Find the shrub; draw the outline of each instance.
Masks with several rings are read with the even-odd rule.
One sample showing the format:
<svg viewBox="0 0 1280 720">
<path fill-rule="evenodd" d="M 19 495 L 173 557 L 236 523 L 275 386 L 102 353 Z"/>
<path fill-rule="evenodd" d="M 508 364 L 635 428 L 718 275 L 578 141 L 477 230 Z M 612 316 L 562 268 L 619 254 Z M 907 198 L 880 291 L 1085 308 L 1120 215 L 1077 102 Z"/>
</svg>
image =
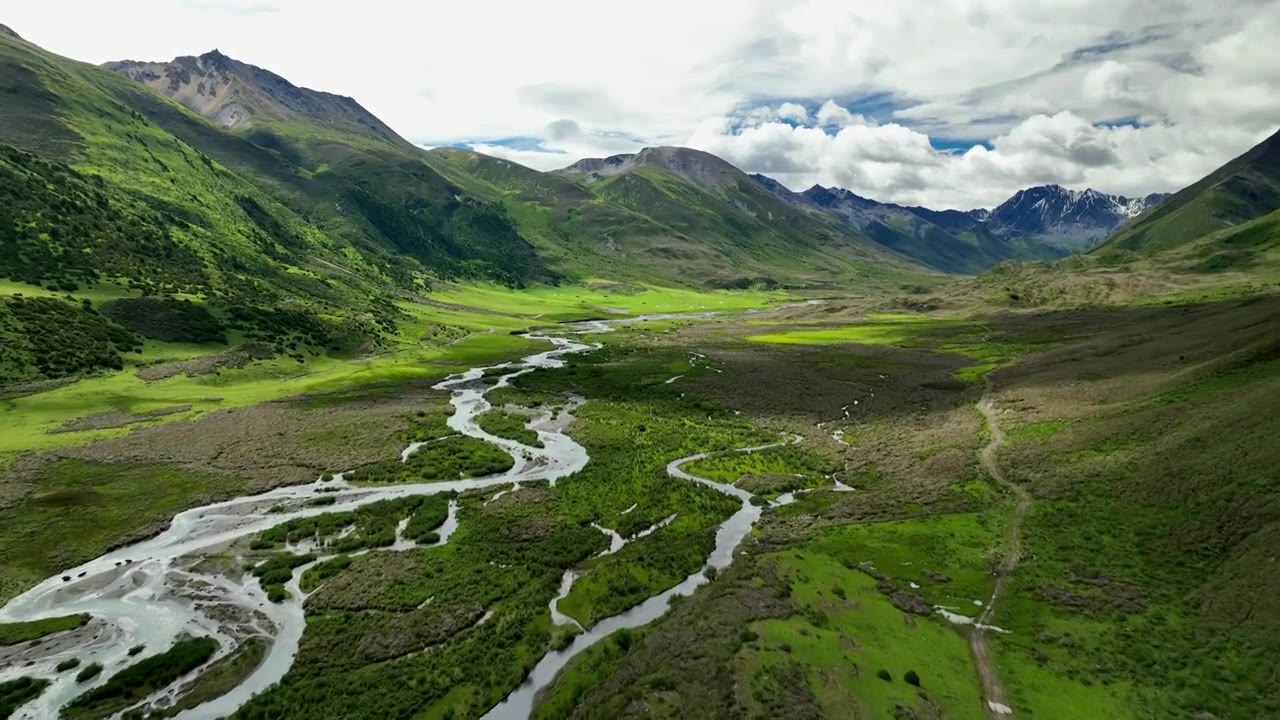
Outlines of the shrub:
<svg viewBox="0 0 1280 720">
<path fill-rule="evenodd" d="M 913 670 L 908 670 L 904 676 L 904 681 L 914 686 L 919 687 L 921 686 L 919 675 Z"/>
<path fill-rule="evenodd" d="M 892 677 L 890 673 L 885 669 L 880 669 L 877 673 L 877 677 L 887 682 L 892 682 Z"/>
</svg>

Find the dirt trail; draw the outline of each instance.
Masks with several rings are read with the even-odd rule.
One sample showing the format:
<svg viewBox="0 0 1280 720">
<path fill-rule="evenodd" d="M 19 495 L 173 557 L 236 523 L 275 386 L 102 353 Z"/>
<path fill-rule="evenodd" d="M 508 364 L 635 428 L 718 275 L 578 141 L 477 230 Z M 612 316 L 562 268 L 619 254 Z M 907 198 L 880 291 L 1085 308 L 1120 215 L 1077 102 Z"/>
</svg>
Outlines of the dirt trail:
<svg viewBox="0 0 1280 720">
<path fill-rule="evenodd" d="M 988 475 L 1015 495 L 1016 503 L 1010 524 L 1006 549 L 998 568 L 995 585 L 982 613 L 970 631 L 969 645 L 980 679 L 988 711 L 993 717 L 1004 718 L 1012 716 L 1012 710 L 995 668 L 988 643 L 985 628 L 992 620 L 998 600 L 1004 593 L 1008 577 L 1016 567 L 1022 555 L 1022 527 L 1032 498 L 1024 487 L 1007 479 L 998 463 L 998 450 L 1006 439 L 994 402 L 994 386 L 988 375 L 984 394 L 977 407 L 987 420 L 990 434 L 989 442 L 979 452 L 980 465 Z"/>
</svg>

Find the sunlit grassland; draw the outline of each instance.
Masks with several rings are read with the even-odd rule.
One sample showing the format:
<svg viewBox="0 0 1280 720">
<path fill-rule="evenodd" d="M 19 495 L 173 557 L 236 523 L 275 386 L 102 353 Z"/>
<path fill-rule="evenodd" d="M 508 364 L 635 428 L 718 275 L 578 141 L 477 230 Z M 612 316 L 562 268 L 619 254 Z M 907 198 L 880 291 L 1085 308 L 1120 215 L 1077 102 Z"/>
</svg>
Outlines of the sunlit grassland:
<svg viewBox="0 0 1280 720">
<path fill-rule="evenodd" d="M 1003 337 L 978 320 L 957 318 L 941 318 L 924 315 L 900 314 L 871 314 L 861 323 L 824 327 L 800 327 L 750 336 L 745 339 L 752 342 L 786 345 L 826 345 L 849 344 L 882 345 L 925 349 L 954 354 L 973 359 L 974 363 L 955 372 L 955 378 L 968 382 L 979 381 L 996 368 L 1015 361 L 1028 351 L 1035 343 Z"/>
<path fill-rule="evenodd" d="M 152 382 L 143 381 L 130 371 L 88 378 L 72 384 L 28 396 L 0 400 L 0 418 L 7 431 L 0 436 L 0 454 L 82 443 L 128 432 L 128 427 L 55 434 L 48 432 L 71 420 L 109 411 L 139 413 L 179 405 L 192 405 L 191 411 L 165 417 L 161 422 L 190 417 L 204 411 L 242 406 L 301 394 L 333 391 L 349 387 L 441 377 L 477 364 L 504 361 L 546 346 L 542 343 L 503 333 L 472 334 L 444 347 L 403 349 L 382 355 L 351 359 L 318 357 L 301 364 L 285 357 L 258 362 L 242 369 L 223 369 L 216 374 L 191 377 L 183 375 Z"/>
<path fill-rule="evenodd" d="M 611 285 L 602 280 L 593 285 L 542 286 L 516 291 L 496 285 L 473 284 L 469 285 L 443 284 L 428 295 L 433 300 L 495 311 L 525 317 L 539 316 L 546 321 L 577 317 L 598 316 L 612 312 L 621 315 L 745 310 L 785 302 L 789 297 L 782 291 L 699 291 L 650 285 L 630 285 L 609 289 Z"/>
<path fill-rule="evenodd" d="M 543 287 L 520 291 L 498 286 L 449 284 L 431 298 L 449 303 L 448 307 L 403 301 L 396 304 L 406 314 L 388 350 L 366 357 L 318 356 L 301 363 L 285 357 L 259 361 L 240 369 L 223 369 L 214 374 L 195 377 L 179 376 L 147 383 L 132 373 L 139 363 L 188 359 L 227 349 L 224 345 L 204 345 L 147 341 L 141 353 L 129 356 L 125 372 L 87 377 L 76 382 L 39 393 L 0 401 L 0 415 L 8 430 L 0 439 L 0 459 L 6 454 L 86 442 L 128 432 L 119 428 L 52 434 L 48 432 L 71 420 L 110 411 L 137 413 L 190 404 L 191 409 L 154 422 L 188 418 L 208 410 L 236 407 L 300 394 L 331 391 L 347 387 L 440 377 L 464 367 L 513 359 L 543 346 L 511 334 L 562 318 L 602 315 L 597 303 L 630 313 L 730 310 L 761 306 L 786 299 L 781 293 L 763 292 L 706 293 L 649 286 L 636 293 L 594 290 L 584 286 Z M 103 282 L 94 289 L 76 291 L 71 297 L 98 302 L 132 295 L 129 290 Z M 6 281 L 0 292 L 39 295 L 56 294 L 36 286 Z M 238 332 L 229 334 L 231 347 L 244 340 Z"/>
<path fill-rule="evenodd" d="M 738 677 L 749 686 L 749 704 L 760 710 L 787 694 L 779 679 L 790 676 L 803 682 L 827 717 L 894 717 L 896 707 L 919 708 L 925 704 L 922 695 L 938 705 L 949 718 L 978 720 L 986 718 L 964 636 L 936 619 L 904 616 L 877 590 L 875 580 L 822 552 L 780 552 L 767 557 L 787 580 L 801 615 L 754 623 L 751 630 L 759 637 L 745 644 L 737 656 Z M 920 689 L 904 681 L 907 671 L 919 674 Z M 890 679 L 879 676 L 882 670 Z"/>
</svg>

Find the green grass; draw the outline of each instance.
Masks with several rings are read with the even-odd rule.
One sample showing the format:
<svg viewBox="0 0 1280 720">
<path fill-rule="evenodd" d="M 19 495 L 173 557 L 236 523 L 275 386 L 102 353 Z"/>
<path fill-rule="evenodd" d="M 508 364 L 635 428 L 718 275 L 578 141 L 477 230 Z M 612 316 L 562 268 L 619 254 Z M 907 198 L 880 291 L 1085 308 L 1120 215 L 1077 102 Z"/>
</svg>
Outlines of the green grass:
<svg viewBox="0 0 1280 720">
<path fill-rule="evenodd" d="M 538 436 L 537 432 L 526 427 L 530 419 L 527 415 L 506 412 L 500 409 L 492 409 L 476 417 L 479 426 L 485 431 L 495 436 L 517 441 L 525 445 L 535 447 L 542 447 L 542 443 Z"/>
<path fill-rule="evenodd" d="M 397 459 L 384 461 L 355 470 L 350 475 L 350 481 L 363 484 L 441 482 L 484 476 L 505 472 L 514 465 L 513 459 L 507 452 L 488 442 L 467 436 L 452 435 L 421 447 L 404 462 Z"/>
<path fill-rule="evenodd" d="M 470 335 L 447 347 L 404 349 L 384 355 L 349 360 L 329 357 L 312 358 L 303 365 L 287 358 L 257 362 L 245 368 L 196 377 L 178 376 L 148 383 L 128 372 L 84 379 L 76 383 L 32 395 L 0 400 L 0 419 L 7 431 L 0 436 L 0 455 L 84 443 L 129 432 L 128 427 L 52 435 L 48 432 L 71 420 L 113 410 L 135 413 L 188 404 L 197 412 L 242 406 L 301 394 L 327 392 L 352 387 L 441 377 L 474 365 L 511 359 L 547 345 L 511 335 L 497 333 Z"/>
<path fill-rule="evenodd" d="M 788 295 L 777 291 L 699 291 L 651 285 L 628 285 L 625 292 L 594 289 L 589 285 L 542 286 L 515 291 L 497 285 L 465 285 L 444 285 L 428 294 L 434 300 L 525 317 L 535 317 L 550 322 L 560 319 L 591 316 L 597 317 L 615 310 L 622 314 L 681 313 L 707 311 L 731 311 L 762 307 L 784 302 Z M 603 286 L 610 286 L 604 281 L 598 281 Z"/>
<path fill-rule="evenodd" d="M 790 491 L 832 485 L 827 476 L 841 469 L 841 463 L 831 458 L 825 457 L 806 446 L 793 444 L 752 453 L 734 453 L 715 456 L 687 465 L 684 469 L 693 475 L 721 483 L 738 484 L 757 495 L 768 498 Z"/>
<path fill-rule="evenodd" d="M 0 646 L 13 645 L 39 639 L 52 634 L 82 627 L 92 618 L 87 614 L 77 614 L 50 618 L 28 622 L 18 623 L 6 623 L 0 624 Z"/>
<path fill-rule="evenodd" d="M 837 560 L 851 568 L 867 562 L 902 588 L 914 583 L 920 587 L 913 590 L 932 604 L 953 607 L 959 614 L 976 615 L 981 609 L 972 601 L 988 599 L 992 584 L 991 570 L 997 561 L 1005 536 L 1006 508 L 997 507 L 985 512 L 942 515 L 917 519 L 850 525 L 828 530 L 808 544 L 808 548 Z M 945 574 L 952 579 L 940 584 L 928 578 L 926 571 Z"/>
<path fill-rule="evenodd" d="M 794 691 L 779 683 L 803 681 L 825 717 L 895 717 L 895 707 L 920 708 L 925 696 L 950 718 L 980 720 L 986 718 L 964 636 L 936 619 L 904 616 L 876 589 L 874 580 L 827 555 L 808 552 L 775 553 L 768 557 L 791 584 L 792 599 L 803 613 L 790 618 L 757 622 L 751 627 L 759 639 L 745 643 L 738 656 L 740 678 L 749 683 L 751 702 L 756 711 L 776 704 L 778 696 Z M 902 680 L 906 671 L 915 671 L 921 679 L 920 690 Z M 891 682 L 876 677 L 881 670 L 889 672 Z"/>
<path fill-rule="evenodd" d="M 1008 439 L 1012 441 L 1037 440 L 1049 438 L 1062 432 L 1071 427 L 1072 423 L 1068 421 L 1058 420 L 1050 420 L 1026 424 L 1008 431 Z"/>
<path fill-rule="evenodd" d="M 559 673 L 544 695 L 535 705 L 529 720 L 559 720 L 570 716 L 590 689 L 608 677 L 617 667 L 618 662 L 625 657 L 628 651 L 639 643 L 644 636 L 645 628 L 633 630 L 626 629 L 616 632 L 584 651 Z"/>
<path fill-rule="evenodd" d="M 885 345 L 909 348 L 922 348 L 966 357 L 977 362 L 951 373 L 956 379 L 971 383 L 978 382 L 995 369 L 1015 361 L 1036 345 L 1052 342 L 1054 338 L 1010 338 L 996 332 L 977 319 L 953 318 L 940 318 L 919 314 L 870 314 L 865 321 L 856 324 L 827 327 L 807 327 L 760 334 L 747 337 L 746 341 L 782 345 L 825 345 L 848 344 Z"/>
<path fill-rule="evenodd" d="M 14 280 L 0 278 L 0 296 L 9 295 L 22 295 L 28 297 L 63 297 L 70 295 L 78 300 L 83 299 L 88 299 L 96 305 L 106 301 L 125 298 L 135 298 L 141 296 L 141 291 L 128 288 L 112 282 L 100 282 L 91 287 L 85 287 L 72 292 L 50 290 L 41 286 Z"/>
</svg>

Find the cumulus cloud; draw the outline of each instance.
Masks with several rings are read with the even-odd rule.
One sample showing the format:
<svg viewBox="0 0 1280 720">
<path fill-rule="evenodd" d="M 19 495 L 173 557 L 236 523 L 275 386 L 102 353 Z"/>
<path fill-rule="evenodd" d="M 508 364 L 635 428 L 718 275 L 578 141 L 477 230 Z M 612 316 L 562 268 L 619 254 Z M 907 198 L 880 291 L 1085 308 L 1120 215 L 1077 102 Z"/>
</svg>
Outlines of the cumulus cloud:
<svg viewBox="0 0 1280 720">
<path fill-rule="evenodd" d="M 493 0 L 479 13 L 473 4 L 410 4 L 388 0 L 365 0 L 358 13 L 336 0 L 125 0 L 130 22 L 121 22 L 121 5 L 75 0 L 48 0 L 9 7 L 6 22 L 34 42 L 83 61 L 161 59 L 218 48 L 233 57 L 271 69 L 299 84 L 352 96 L 405 136 L 422 144 L 465 144 L 540 168 L 558 167 L 583 157 L 633 151 L 646 144 L 691 144 L 723 155 L 748 170 L 773 174 L 794 187 L 822 181 L 886 200 L 944 206 L 992 205 L 1028 183 L 1051 182 L 1131 194 L 1174 189 L 1198 178 L 1275 130 L 1280 121 L 1280 0 L 1222 0 L 1213 3 L 1161 0 L 1079 0 L 1047 4 L 1006 0 L 935 0 L 926 14 L 905 3 L 834 0 L 650 0 L 641 12 L 622 0 L 558 0 L 555 14 L 535 3 Z M 503 138 L 536 139 L 514 145 Z"/>
<path fill-rule="evenodd" d="M 990 141 L 990 146 L 976 145 L 961 153 L 936 150 L 926 134 L 894 123 L 878 124 L 865 121 L 836 129 L 769 122 L 735 130 L 729 119 L 706 123 L 690 138 L 690 144 L 725 157 L 746 171 L 768 174 L 797 191 L 815 184 L 843 186 L 861 195 L 902 204 L 966 208 L 989 206 L 1030 185 L 1056 183 L 1132 196 L 1178 189 L 1204 176 L 1238 151 L 1264 139 L 1262 134 L 1228 130 L 1202 138 L 1189 128 L 1166 124 L 1147 126 L 1097 126 L 1066 110 L 1052 115 L 1033 115 Z"/>
</svg>

